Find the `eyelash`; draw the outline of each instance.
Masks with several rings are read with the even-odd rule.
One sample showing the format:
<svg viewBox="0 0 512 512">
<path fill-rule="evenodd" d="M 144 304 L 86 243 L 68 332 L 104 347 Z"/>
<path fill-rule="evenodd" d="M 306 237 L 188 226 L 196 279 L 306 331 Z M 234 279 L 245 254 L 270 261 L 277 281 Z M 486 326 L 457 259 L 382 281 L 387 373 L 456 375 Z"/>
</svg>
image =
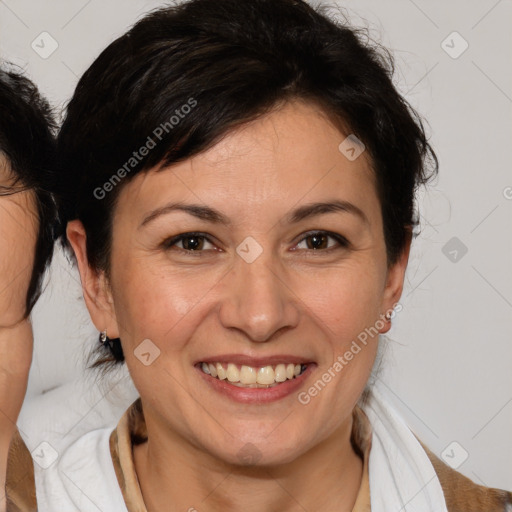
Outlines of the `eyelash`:
<svg viewBox="0 0 512 512">
<path fill-rule="evenodd" d="M 325 249 L 304 249 L 310 253 L 325 253 L 330 254 L 333 250 L 337 250 L 350 247 L 350 243 L 346 238 L 339 234 L 327 231 L 318 230 L 316 231 L 309 231 L 298 241 L 296 245 L 315 235 L 323 235 L 334 239 L 339 245 Z M 202 238 L 212 244 L 212 242 L 207 234 L 200 232 L 187 232 L 170 238 L 165 240 L 161 245 L 164 249 L 169 250 L 176 244 L 188 238 Z M 205 250 L 189 250 L 180 248 L 176 248 L 181 252 L 191 256 L 200 257 Z"/>
</svg>

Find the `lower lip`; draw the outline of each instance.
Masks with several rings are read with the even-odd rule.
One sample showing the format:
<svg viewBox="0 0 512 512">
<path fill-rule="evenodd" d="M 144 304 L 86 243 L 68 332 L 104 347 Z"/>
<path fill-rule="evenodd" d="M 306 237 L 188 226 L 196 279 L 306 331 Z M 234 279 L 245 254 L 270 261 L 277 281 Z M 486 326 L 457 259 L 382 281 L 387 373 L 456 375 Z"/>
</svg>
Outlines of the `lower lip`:
<svg viewBox="0 0 512 512">
<path fill-rule="evenodd" d="M 237 402 L 260 404 L 273 402 L 279 400 L 292 394 L 298 390 L 313 371 L 316 364 L 310 363 L 302 374 L 292 379 L 268 388 L 245 388 L 232 385 L 226 380 L 220 380 L 204 373 L 198 366 L 196 369 L 207 384 L 216 391 L 229 398 Z"/>
</svg>

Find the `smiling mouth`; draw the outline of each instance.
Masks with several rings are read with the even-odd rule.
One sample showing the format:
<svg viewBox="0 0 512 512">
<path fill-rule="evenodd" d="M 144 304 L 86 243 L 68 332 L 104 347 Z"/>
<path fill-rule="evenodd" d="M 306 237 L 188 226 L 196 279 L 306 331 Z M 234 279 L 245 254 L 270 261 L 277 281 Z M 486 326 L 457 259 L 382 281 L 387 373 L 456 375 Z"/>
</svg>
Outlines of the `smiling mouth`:
<svg viewBox="0 0 512 512">
<path fill-rule="evenodd" d="M 198 366 L 204 373 L 218 380 L 224 380 L 237 387 L 250 388 L 265 388 L 274 387 L 287 381 L 292 380 L 299 376 L 307 369 L 308 365 L 306 364 L 281 363 L 276 365 L 269 365 L 262 367 L 254 367 L 243 365 L 239 365 L 232 363 L 222 363 L 218 362 L 210 363 L 202 362 Z"/>
</svg>

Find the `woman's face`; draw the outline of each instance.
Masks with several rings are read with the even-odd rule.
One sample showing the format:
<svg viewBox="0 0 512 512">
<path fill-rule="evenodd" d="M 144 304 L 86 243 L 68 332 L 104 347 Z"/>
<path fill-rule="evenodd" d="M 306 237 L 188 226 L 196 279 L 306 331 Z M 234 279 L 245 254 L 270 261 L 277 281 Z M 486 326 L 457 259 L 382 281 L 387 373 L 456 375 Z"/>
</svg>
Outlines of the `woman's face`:
<svg viewBox="0 0 512 512">
<path fill-rule="evenodd" d="M 4 188 L 9 189 L 14 183 L 4 158 L 0 154 L 0 328 L 12 327 L 23 319 L 25 314 L 27 293 L 32 273 L 38 225 L 38 220 L 33 192 L 29 191 L 19 192 L 7 195 L 2 195 Z"/>
<path fill-rule="evenodd" d="M 384 333 L 390 325 L 381 319 L 400 297 L 407 250 L 397 264 L 388 268 L 380 204 L 366 152 L 354 159 L 351 151 L 344 154 L 338 149 L 345 137 L 315 106 L 294 102 L 227 135 L 209 151 L 166 169 L 138 175 L 121 191 L 114 215 L 110 281 L 106 287 L 103 274 L 89 280 L 84 254 L 85 244 L 79 222 L 70 223 L 68 234 L 78 256 L 88 304 L 98 330 L 107 329 L 110 337 L 121 336 L 126 362 L 142 400 L 150 432 L 164 432 L 222 460 L 237 464 L 249 461 L 267 464 L 291 461 L 349 425 L 352 411 L 366 384 L 378 348 L 374 329 L 364 345 L 357 337 L 373 326 Z M 241 369 L 246 382 L 256 379 L 263 382 L 287 379 L 270 387 L 241 387 L 203 372 L 201 363 L 220 364 L 235 381 Z M 287 365 L 307 365 L 304 373 L 290 380 L 286 375 Z"/>
</svg>

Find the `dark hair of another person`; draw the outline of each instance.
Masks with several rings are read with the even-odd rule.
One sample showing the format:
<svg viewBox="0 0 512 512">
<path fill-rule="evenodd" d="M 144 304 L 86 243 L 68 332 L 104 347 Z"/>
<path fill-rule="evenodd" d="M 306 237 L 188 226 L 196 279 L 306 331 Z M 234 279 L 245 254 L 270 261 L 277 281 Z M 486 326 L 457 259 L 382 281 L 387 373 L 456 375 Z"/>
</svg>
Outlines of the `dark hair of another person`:
<svg viewBox="0 0 512 512">
<path fill-rule="evenodd" d="M 56 142 L 55 137 L 56 127 L 49 104 L 39 93 L 37 88 L 28 78 L 6 66 L 0 70 L 0 158 L 6 167 L 10 177 L 8 185 L 0 186 L 0 196 L 10 195 L 26 190 L 32 190 L 34 193 L 38 216 L 38 232 L 35 244 L 35 256 L 32 273 L 26 300 L 25 316 L 29 315 L 41 293 L 44 274 L 52 256 L 57 218 L 56 204 L 51 192 L 54 186 L 56 154 Z"/>
<path fill-rule="evenodd" d="M 191 157 L 211 147 L 233 128 L 258 118 L 290 100 L 301 99 L 317 105 L 332 119 L 363 142 L 371 158 L 381 205 L 389 265 L 395 262 L 406 244 L 415 223 L 414 190 L 437 172 L 437 159 L 429 144 L 420 118 L 393 86 L 393 61 L 388 51 L 374 43 L 370 44 L 364 32 L 330 19 L 320 8 L 314 9 L 302 0 L 192 0 L 182 4 L 153 11 L 107 47 L 80 79 L 58 138 L 60 161 L 63 227 L 68 220 L 79 219 L 84 225 L 87 236 L 87 253 L 90 265 L 109 274 L 113 210 L 120 191 L 134 176 L 159 164 L 171 164 Z M 93 366 L 112 366 L 124 360 L 119 339 L 114 339 Z M 152 148 L 143 156 L 133 154 L 144 146 Z"/>
</svg>

